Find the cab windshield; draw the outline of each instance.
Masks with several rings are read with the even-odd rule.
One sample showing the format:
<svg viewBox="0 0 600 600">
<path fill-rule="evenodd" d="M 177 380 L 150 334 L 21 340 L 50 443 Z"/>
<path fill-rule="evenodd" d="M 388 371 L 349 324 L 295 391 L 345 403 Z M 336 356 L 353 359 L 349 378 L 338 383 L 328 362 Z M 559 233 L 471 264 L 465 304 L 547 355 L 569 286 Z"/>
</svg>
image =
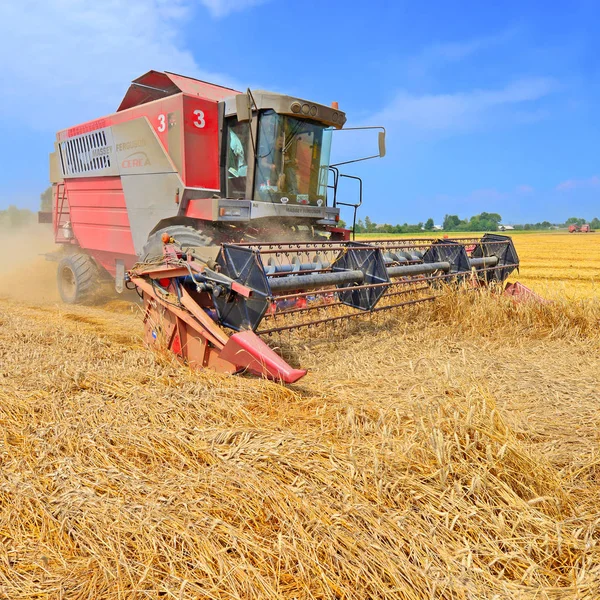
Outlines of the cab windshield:
<svg viewBox="0 0 600 600">
<path fill-rule="evenodd" d="M 322 124 L 311 121 L 280 115 L 272 111 L 264 111 L 260 116 L 257 146 L 257 155 L 254 198 L 258 200 L 286 203 L 309 204 L 319 206 L 326 205 L 327 185 L 331 143 L 331 132 Z"/>
</svg>

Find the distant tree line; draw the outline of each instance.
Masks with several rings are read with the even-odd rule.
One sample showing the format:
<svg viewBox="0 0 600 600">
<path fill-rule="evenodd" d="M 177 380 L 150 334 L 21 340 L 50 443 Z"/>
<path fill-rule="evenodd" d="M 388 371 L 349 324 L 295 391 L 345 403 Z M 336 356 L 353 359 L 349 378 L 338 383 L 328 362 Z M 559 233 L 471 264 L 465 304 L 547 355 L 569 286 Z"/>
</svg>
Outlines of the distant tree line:
<svg viewBox="0 0 600 600">
<path fill-rule="evenodd" d="M 0 228 L 7 229 L 17 229 L 36 222 L 37 221 L 37 217 L 35 213 L 28 209 L 21 209 L 11 204 L 6 210 L 0 210 Z"/>
<path fill-rule="evenodd" d="M 441 228 L 445 231 L 464 232 L 496 231 L 501 229 L 502 216 L 497 213 L 482 212 L 467 219 L 460 219 L 458 215 L 445 215 Z M 421 231 L 427 231 L 440 230 L 435 225 L 432 217 L 423 222 L 412 224 L 405 223 L 393 225 L 388 223 L 380 224 L 373 221 L 367 216 L 364 220 L 360 219 L 356 222 L 356 233 L 413 233 Z M 540 230 L 564 227 L 574 224 L 581 225 L 588 222 L 592 229 L 600 229 L 600 220 L 596 217 L 590 220 L 575 217 L 571 217 L 564 223 L 553 223 L 546 221 L 534 223 L 518 224 L 511 226 L 516 230 Z"/>
<path fill-rule="evenodd" d="M 595 217 L 589 221 L 583 218 L 571 217 L 565 223 L 566 227 L 572 224 L 578 225 L 582 225 L 588 223 L 589 223 L 592 229 L 600 229 L 600 219 Z"/>
<path fill-rule="evenodd" d="M 16 229 L 37 222 L 37 214 L 28 209 L 19 208 L 15 205 L 9 205 L 7 209 L 0 211 L 0 228 L 7 228 Z M 52 211 L 52 187 L 48 187 L 40 196 L 40 211 Z"/>
<path fill-rule="evenodd" d="M 593 230 L 600 229 L 600 220 L 596 217 L 590 220 L 582 218 L 572 217 L 567 219 L 565 223 L 551 223 L 546 221 L 535 223 L 518 224 L 514 225 L 514 230 L 539 230 L 556 228 L 567 227 L 572 224 L 581 225 L 588 223 Z"/>
<path fill-rule="evenodd" d="M 462 220 L 456 215 L 445 215 L 443 223 L 443 229 L 447 231 L 464 231 L 468 232 L 475 231 L 496 231 L 503 218 L 497 213 L 491 213 L 483 212 L 468 219 Z"/>
<path fill-rule="evenodd" d="M 442 228 L 447 231 L 496 231 L 502 219 L 500 214 L 484 212 L 476 215 L 467 220 L 462 220 L 456 215 L 446 215 L 443 222 Z M 422 231 L 433 231 L 436 227 L 433 218 L 429 218 L 425 222 L 421 222 L 414 224 L 407 223 L 394 225 L 388 224 L 378 224 L 373 221 L 367 216 L 364 220 L 360 219 L 357 221 L 356 230 L 357 233 L 412 233 Z"/>
<path fill-rule="evenodd" d="M 434 226 L 433 219 L 429 219 L 426 223 L 420 222 L 417 224 L 410 224 L 406 223 L 402 225 L 401 224 L 393 225 L 385 223 L 386 224 L 378 224 L 371 220 L 369 216 L 366 216 L 363 222 L 362 218 L 357 221 L 355 231 L 357 233 L 409 233 L 421 231 L 425 228 L 426 225 L 432 229 Z"/>
</svg>

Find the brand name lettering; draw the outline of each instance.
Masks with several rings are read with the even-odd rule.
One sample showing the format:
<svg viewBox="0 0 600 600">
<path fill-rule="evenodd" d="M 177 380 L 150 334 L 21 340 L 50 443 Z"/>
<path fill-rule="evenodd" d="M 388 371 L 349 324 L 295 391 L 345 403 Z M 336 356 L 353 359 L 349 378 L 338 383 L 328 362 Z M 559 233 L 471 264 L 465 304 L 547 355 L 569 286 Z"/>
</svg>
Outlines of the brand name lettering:
<svg viewBox="0 0 600 600">
<path fill-rule="evenodd" d="M 118 151 L 122 151 L 140 147 L 143 147 L 147 145 L 146 141 L 143 138 L 138 140 L 134 140 L 117 144 L 116 149 Z"/>
<path fill-rule="evenodd" d="M 126 157 L 121 163 L 121 168 L 127 169 L 143 167 L 151 165 L 151 162 L 145 152 L 137 152 Z"/>
<path fill-rule="evenodd" d="M 98 148 L 93 150 L 92 153 L 92 158 L 95 158 L 108 155 L 112 153 L 112 147 L 104 147 L 102 148 Z"/>
<path fill-rule="evenodd" d="M 285 211 L 289 213 L 309 214 L 313 214 L 317 213 L 320 214 L 323 210 L 316 207 L 303 207 L 285 206 Z"/>
</svg>

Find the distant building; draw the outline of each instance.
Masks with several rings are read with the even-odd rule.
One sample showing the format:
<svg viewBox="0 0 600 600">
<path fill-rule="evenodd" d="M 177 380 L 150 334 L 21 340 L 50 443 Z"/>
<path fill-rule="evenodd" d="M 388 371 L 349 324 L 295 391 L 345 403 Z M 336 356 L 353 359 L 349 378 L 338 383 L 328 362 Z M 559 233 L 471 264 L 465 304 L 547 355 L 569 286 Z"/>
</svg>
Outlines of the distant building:
<svg viewBox="0 0 600 600">
<path fill-rule="evenodd" d="M 433 228 L 434 231 L 441 231 L 443 230 L 443 226 L 439 225 L 434 225 Z"/>
<path fill-rule="evenodd" d="M 510 225 L 498 225 L 498 230 L 503 231 L 515 230 L 514 226 Z"/>
</svg>

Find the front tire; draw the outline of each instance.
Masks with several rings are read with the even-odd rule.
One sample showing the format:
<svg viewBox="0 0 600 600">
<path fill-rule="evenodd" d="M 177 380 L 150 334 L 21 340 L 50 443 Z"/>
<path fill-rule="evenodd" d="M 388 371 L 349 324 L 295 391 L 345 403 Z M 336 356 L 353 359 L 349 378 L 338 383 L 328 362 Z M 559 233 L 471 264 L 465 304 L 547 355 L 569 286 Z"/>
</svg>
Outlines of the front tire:
<svg viewBox="0 0 600 600">
<path fill-rule="evenodd" d="M 57 274 L 57 283 L 60 296 L 63 302 L 70 304 L 87 304 L 92 302 L 94 298 L 98 276 L 98 269 L 95 262 L 89 255 L 82 253 L 75 253 L 64 258 L 59 262 Z"/>
</svg>

